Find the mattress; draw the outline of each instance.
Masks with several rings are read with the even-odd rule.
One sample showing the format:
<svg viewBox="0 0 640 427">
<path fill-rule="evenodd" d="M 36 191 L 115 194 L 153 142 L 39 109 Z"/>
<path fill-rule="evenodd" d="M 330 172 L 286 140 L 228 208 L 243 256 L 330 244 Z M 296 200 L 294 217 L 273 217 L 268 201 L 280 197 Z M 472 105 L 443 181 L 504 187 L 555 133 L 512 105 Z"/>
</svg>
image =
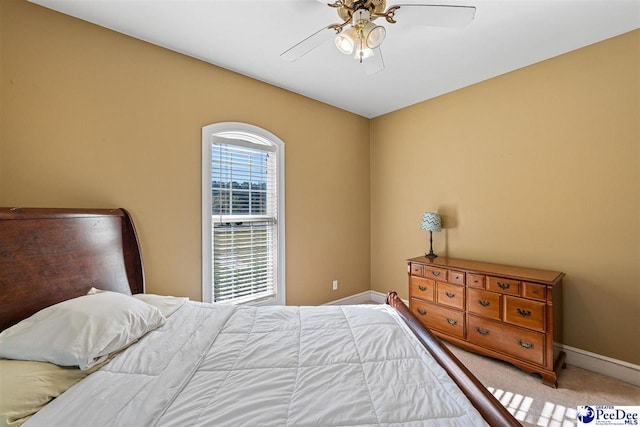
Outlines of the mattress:
<svg viewBox="0 0 640 427">
<path fill-rule="evenodd" d="M 384 305 L 300 307 L 255 307 L 187 302 L 161 327 L 149 333 L 100 370 L 78 383 L 31 418 L 26 426 L 293 426 L 480 426 L 487 425 L 481 416 L 446 373 L 421 345 L 391 307 Z"/>
</svg>

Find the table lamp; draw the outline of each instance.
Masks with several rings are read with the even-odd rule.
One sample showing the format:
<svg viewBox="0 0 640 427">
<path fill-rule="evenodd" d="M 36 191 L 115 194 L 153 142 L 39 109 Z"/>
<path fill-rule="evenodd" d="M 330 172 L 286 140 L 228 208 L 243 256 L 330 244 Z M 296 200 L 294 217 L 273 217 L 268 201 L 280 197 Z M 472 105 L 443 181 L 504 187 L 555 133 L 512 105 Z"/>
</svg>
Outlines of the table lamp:
<svg viewBox="0 0 640 427">
<path fill-rule="evenodd" d="M 429 231 L 430 235 L 430 250 L 428 254 L 425 254 L 425 256 L 431 259 L 438 257 L 433 251 L 432 238 L 432 232 L 434 231 L 438 232 L 441 231 L 441 218 L 439 214 L 430 212 L 425 212 L 422 217 L 421 230 Z"/>
</svg>

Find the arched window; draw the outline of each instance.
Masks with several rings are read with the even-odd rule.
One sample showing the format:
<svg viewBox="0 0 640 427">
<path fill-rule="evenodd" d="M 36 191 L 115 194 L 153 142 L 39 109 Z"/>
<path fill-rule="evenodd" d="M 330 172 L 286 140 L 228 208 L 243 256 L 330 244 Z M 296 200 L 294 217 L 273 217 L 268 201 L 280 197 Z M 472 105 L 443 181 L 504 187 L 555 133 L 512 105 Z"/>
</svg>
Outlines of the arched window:
<svg viewBox="0 0 640 427">
<path fill-rule="evenodd" d="M 203 300 L 207 302 L 251 303 L 260 304 L 285 304 L 284 177 L 284 144 L 279 138 L 264 129 L 244 123 L 227 122 L 209 125 L 202 128 L 202 232 Z"/>
</svg>

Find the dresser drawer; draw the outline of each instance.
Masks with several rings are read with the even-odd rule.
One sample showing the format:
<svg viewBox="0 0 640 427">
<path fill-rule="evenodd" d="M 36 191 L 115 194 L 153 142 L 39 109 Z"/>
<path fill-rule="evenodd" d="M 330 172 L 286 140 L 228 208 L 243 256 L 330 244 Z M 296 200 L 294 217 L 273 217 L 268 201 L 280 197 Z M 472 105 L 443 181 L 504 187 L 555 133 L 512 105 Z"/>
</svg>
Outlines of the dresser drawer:
<svg viewBox="0 0 640 427">
<path fill-rule="evenodd" d="M 464 291 L 464 287 L 456 285 L 440 282 L 436 282 L 436 300 L 439 304 L 444 305 L 462 310 L 464 310 L 465 306 Z"/>
<path fill-rule="evenodd" d="M 434 301 L 435 287 L 435 281 L 428 279 L 412 276 L 410 276 L 410 297 L 430 301 Z"/>
<path fill-rule="evenodd" d="M 447 270 L 445 269 L 425 265 L 423 271 L 423 275 L 424 277 L 436 280 L 445 281 L 447 280 Z"/>
<path fill-rule="evenodd" d="M 411 263 L 410 266 L 410 274 L 413 276 L 422 276 L 423 274 L 423 267 L 421 264 Z"/>
<path fill-rule="evenodd" d="M 545 331 L 545 303 L 511 296 L 505 296 L 504 305 L 504 321 L 510 323 L 517 325 L 540 331 Z"/>
<path fill-rule="evenodd" d="M 519 295 L 521 282 L 516 280 L 497 277 L 491 276 L 487 276 L 487 289 L 492 291 L 499 292 L 506 294 Z"/>
<path fill-rule="evenodd" d="M 410 305 L 412 311 L 416 316 L 422 322 L 428 327 L 459 338 L 464 338 L 464 312 L 453 310 L 434 304 L 425 302 L 415 299 L 411 299 Z"/>
<path fill-rule="evenodd" d="M 467 273 L 467 284 L 469 287 L 480 288 L 484 288 L 485 286 L 485 277 L 486 276 L 477 274 Z"/>
<path fill-rule="evenodd" d="M 483 319 L 469 314 L 468 321 L 468 329 L 467 340 L 475 344 L 517 357 L 540 365 L 544 365 L 544 358 L 545 354 L 544 349 L 544 334 L 521 328 L 504 324 L 493 320 Z"/>
<path fill-rule="evenodd" d="M 465 284 L 465 273 L 463 272 L 452 270 L 448 270 L 447 277 L 447 281 L 454 284 L 463 285 Z"/>
<path fill-rule="evenodd" d="M 497 320 L 501 320 L 500 313 L 501 315 L 500 307 L 501 295 L 497 293 L 473 288 L 468 288 L 466 297 L 467 301 L 467 310 L 471 313 L 477 314 L 484 317 L 492 318 Z"/>
<path fill-rule="evenodd" d="M 544 301 L 546 300 L 546 287 L 543 285 L 525 282 L 522 282 L 522 296 L 533 299 Z"/>
</svg>

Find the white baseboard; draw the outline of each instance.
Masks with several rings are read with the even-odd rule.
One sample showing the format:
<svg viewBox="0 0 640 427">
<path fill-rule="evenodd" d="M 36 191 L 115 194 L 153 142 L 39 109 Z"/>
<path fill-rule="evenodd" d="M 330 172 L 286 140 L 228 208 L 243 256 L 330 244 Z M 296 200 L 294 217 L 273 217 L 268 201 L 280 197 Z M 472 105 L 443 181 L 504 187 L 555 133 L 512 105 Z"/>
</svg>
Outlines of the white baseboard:
<svg viewBox="0 0 640 427">
<path fill-rule="evenodd" d="M 566 353 L 566 363 L 571 365 L 616 379 L 640 387 L 640 366 L 630 363 L 569 346 L 561 344 L 556 345 Z M 386 300 L 386 294 L 375 291 L 364 291 L 364 292 L 324 304 L 325 305 L 345 305 L 371 303 L 384 304 Z M 407 306 L 409 301 L 403 300 Z"/>
<path fill-rule="evenodd" d="M 580 368 L 601 374 L 640 387 L 640 366 L 627 362 L 579 349 L 562 344 L 558 346 L 566 353 L 566 363 Z"/>
<path fill-rule="evenodd" d="M 386 300 L 387 294 L 375 291 L 370 291 L 371 299 L 371 301 L 376 303 L 383 304 L 387 301 Z"/>
<path fill-rule="evenodd" d="M 386 294 L 376 291 L 365 291 L 360 293 L 333 301 L 323 304 L 324 305 L 344 305 L 363 304 L 367 303 L 384 304 L 386 301 Z M 407 305 L 408 305 L 407 299 L 402 301 Z"/>
<path fill-rule="evenodd" d="M 372 291 L 365 291 L 358 294 L 353 295 L 336 300 L 323 304 L 321 305 L 345 305 L 364 304 L 373 302 L 377 302 L 372 299 L 371 294 Z M 384 303 L 384 299 L 382 302 Z"/>
</svg>

